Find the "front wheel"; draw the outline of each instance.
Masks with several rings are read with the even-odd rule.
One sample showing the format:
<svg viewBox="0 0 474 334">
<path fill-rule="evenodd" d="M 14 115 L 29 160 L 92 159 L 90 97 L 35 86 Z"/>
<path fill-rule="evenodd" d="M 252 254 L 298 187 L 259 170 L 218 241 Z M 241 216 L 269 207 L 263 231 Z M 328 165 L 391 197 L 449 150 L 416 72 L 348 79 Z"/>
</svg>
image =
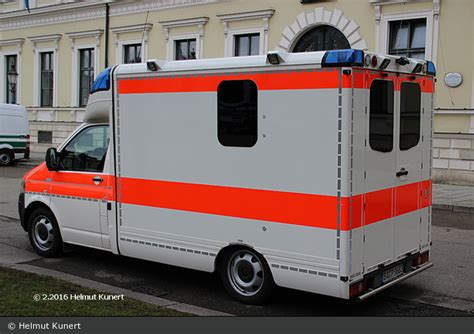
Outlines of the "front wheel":
<svg viewBox="0 0 474 334">
<path fill-rule="evenodd" d="M 28 232 L 31 245 L 38 254 L 45 257 L 57 257 L 62 253 L 63 243 L 57 222 L 53 214 L 48 210 L 44 208 L 37 208 L 31 215 L 28 222 Z"/>
<path fill-rule="evenodd" d="M 0 150 L 0 165 L 4 166 L 8 166 L 12 164 L 14 160 L 14 156 L 12 152 L 10 150 L 4 149 L 5 150 Z"/>
<path fill-rule="evenodd" d="M 274 285 L 273 277 L 267 263 L 263 257 L 255 251 L 250 249 L 242 248 L 229 253 L 224 257 L 220 271 L 221 277 L 224 285 L 228 293 L 235 299 L 244 303 L 258 305 L 263 304 L 269 300 L 271 296 L 271 292 Z"/>
</svg>

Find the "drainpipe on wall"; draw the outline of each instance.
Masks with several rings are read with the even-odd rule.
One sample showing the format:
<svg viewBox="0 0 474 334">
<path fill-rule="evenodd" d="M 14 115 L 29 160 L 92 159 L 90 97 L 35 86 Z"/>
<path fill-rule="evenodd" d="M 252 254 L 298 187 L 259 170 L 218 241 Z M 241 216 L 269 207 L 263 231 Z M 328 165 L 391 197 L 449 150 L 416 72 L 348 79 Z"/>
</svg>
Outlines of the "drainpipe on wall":
<svg viewBox="0 0 474 334">
<path fill-rule="evenodd" d="M 105 68 L 109 67 L 108 66 L 109 60 L 108 61 L 109 51 L 109 3 L 106 3 L 105 6 L 106 6 L 105 19 Z"/>
</svg>

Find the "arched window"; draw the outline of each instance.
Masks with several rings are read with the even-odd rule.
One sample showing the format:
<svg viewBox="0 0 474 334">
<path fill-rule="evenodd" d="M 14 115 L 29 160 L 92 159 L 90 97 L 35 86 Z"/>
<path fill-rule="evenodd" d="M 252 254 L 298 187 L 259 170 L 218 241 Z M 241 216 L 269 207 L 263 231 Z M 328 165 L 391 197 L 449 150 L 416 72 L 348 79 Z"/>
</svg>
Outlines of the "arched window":
<svg viewBox="0 0 474 334">
<path fill-rule="evenodd" d="M 319 51 L 339 49 L 350 49 L 350 45 L 347 39 L 341 31 L 331 26 L 327 25 L 321 25 L 311 29 L 302 35 L 298 41 L 293 49 L 293 52 L 302 52 Z"/>
</svg>

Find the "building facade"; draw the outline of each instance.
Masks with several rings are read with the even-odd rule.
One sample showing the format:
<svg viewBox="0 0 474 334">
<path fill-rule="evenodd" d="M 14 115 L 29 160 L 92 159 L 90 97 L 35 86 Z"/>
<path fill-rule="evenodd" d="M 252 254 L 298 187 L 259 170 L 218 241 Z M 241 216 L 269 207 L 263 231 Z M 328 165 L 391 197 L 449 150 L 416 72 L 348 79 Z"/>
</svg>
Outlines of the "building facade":
<svg viewBox="0 0 474 334">
<path fill-rule="evenodd" d="M 345 48 L 363 49 L 430 60 L 434 62 L 438 70 L 437 92 L 434 125 L 434 179 L 454 183 L 474 183 L 474 33 L 474 0 L 205 0 L 79 1 L 61 0 L 29 0 L 29 9 L 24 8 L 24 1 L 0 0 L 0 102 L 17 103 L 27 106 L 29 112 L 32 147 L 33 151 L 44 152 L 48 147 L 60 144 L 82 121 L 89 90 L 95 76 L 104 68 L 115 64 L 137 62 L 154 58 L 172 60 L 239 56 L 262 54 L 275 49 L 293 52 Z"/>
</svg>

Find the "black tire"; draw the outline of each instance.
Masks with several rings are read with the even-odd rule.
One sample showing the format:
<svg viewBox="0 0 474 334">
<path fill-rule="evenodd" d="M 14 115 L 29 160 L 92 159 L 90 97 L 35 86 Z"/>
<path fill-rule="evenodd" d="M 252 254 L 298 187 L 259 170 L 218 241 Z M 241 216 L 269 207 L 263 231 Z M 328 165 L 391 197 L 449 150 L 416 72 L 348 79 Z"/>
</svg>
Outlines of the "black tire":
<svg viewBox="0 0 474 334">
<path fill-rule="evenodd" d="M 231 295 L 233 299 L 246 304 L 258 305 L 262 305 L 268 302 L 271 297 L 272 290 L 275 284 L 269 267 L 265 259 L 259 253 L 252 249 L 243 248 L 235 248 L 226 252 L 223 256 L 219 270 L 223 284 L 227 292 Z M 253 281 L 255 286 L 243 287 L 244 284 L 252 284 Z M 259 284 L 255 282 L 257 278 L 260 278 Z"/>
<path fill-rule="evenodd" d="M 38 208 L 32 212 L 28 220 L 28 233 L 30 242 L 36 253 L 44 257 L 57 257 L 62 254 L 63 248 L 63 243 L 56 217 L 51 212 L 51 211 L 45 208 Z"/>
<path fill-rule="evenodd" d="M 0 165 L 3 166 L 8 166 L 13 164 L 14 158 L 14 153 L 7 149 L 2 149 L 4 150 L 0 150 Z"/>
</svg>

